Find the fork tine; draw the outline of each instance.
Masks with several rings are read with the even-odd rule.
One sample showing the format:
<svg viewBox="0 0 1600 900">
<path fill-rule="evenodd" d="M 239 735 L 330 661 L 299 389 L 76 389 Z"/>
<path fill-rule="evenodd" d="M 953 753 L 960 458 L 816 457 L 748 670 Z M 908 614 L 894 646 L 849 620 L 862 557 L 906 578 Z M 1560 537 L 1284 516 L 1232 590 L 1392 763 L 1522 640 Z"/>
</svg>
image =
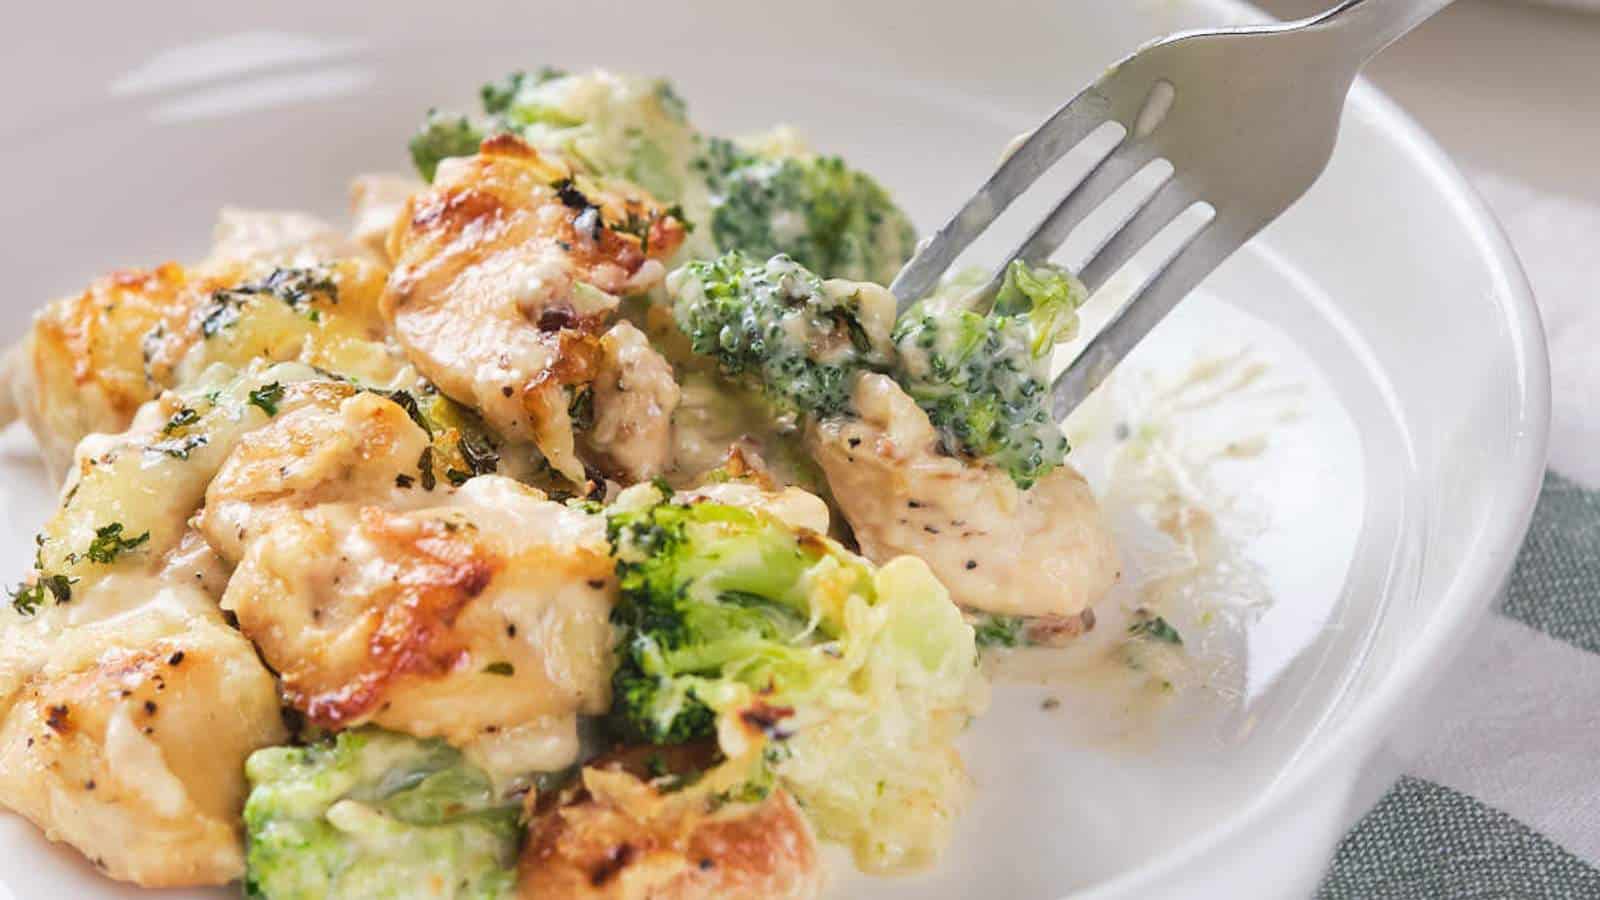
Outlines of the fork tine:
<svg viewBox="0 0 1600 900">
<path fill-rule="evenodd" d="M 1052 210 L 1027 236 L 1000 268 L 1001 272 L 1016 258 L 1032 264 L 1040 264 L 1047 260 L 1090 213 L 1102 206 L 1109 197 L 1125 184 L 1156 156 L 1156 150 L 1146 142 L 1130 143 L 1125 141 L 1067 193 Z"/>
<path fill-rule="evenodd" d="M 914 301 L 929 293 L 959 254 L 1047 170 L 1107 120 L 1108 100 L 1091 86 L 1055 112 L 1017 147 L 961 209 L 924 244 L 896 276 L 889 289 L 896 295 L 901 313 Z"/>
<path fill-rule="evenodd" d="M 1088 343 L 1080 353 L 1055 380 L 1052 386 L 1052 405 L 1055 419 L 1060 422 L 1091 393 L 1133 347 L 1224 259 L 1242 244 L 1238 230 L 1220 227 L 1215 217 L 1197 231 L 1187 236 L 1183 244 L 1147 278 L 1134 295 Z"/>
<path fill-rule="evenodd" d="M 1169 177 L 1140 207 L 1123 221 L 1089 256 L 1089 260 L 1077 274 L 1090 293 L 1097 290 L 1141 249 L 1166 227 L 1197 202 L 1188 190 L 1174 178 Z"/>
</svg>

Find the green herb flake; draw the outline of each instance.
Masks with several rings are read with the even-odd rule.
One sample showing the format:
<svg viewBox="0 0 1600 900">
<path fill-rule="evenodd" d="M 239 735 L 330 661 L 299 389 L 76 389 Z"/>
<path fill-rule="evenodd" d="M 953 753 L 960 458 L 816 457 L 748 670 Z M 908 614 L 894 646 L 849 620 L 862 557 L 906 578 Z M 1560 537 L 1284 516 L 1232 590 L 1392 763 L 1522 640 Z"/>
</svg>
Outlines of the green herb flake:
<svg viewBox="0 0 1600 900">
<path fill-rule="evenodd" d="M 133 538 L 123 538 L 124 526 L 119 522 L 114 522 L 96 529 L 96 535 L 85 554 L 90 561 L 101 564 L 110 564 L 123 552 L 133 550 L 146 543 L 151 535 L 147 531 Z"/>
<path fill-rule="evenodd" d="M 433 466 L 433 448 L 430 446 L 423 449 L 418 461 L 418 466 L 420 477 L 420 483 L 424 490 L 432 491 L 437 484 Z"/>
<path fill-rule="evenodd" d="M 78 580 L 59 574 L 39 576 L 32 584 L 24 583 L 9 591 L 14 609 L 22 615 L 33 615 L 45 601 L 47 593 L 58 604 L 68 602 L 71 598 L 71 585 Z"/>
<path fill-rule="evenodd" d="M 483 673 L 509 677 L 515 674 L 514 666 L 510 663 L 505 661 L 496 661 L 484 666 Z"/>
<path fill-rule="evenodd" d="M 1164 618 L 1141 613 L 1138 619 L 1128 629 L 1130 634 L 1136 636 L 1174 645 L 1182 645 L 1183 641 L 1179 632 L 1168 623 Z"/>
<path fill-rule="evenodd" d="M 199 420 L 200 416 L 195 409 L 188 407 L 183 407 L 171 417 L 162 427 L 161 434 L 170 435 L 193 424 Z"/>
<path fill-rule="evenodd" d="M 274 382 L 252 391 L 248 392 L 248 403 L 259 408 L 270 417 L 275 416 L 278 411 L 278 405 L 284 395 L 284 389 L 280 382 Z"/>
<path fill-rule="evenodd" d="M 160 453 L 176 459 L 187 460 L 191 451 L 208 443 L 206 435 L 188 435 L 148 445 L 145 449 L 150 452 Z"/>
<path fill-rule="evenodd" d="M 1006 616 L 990 614 L 982 614 L 974 624 L 975 641 L 979 647 L 986 648 L 998 647 L 1013 648 L 1025 644 L 1025 618 L 1018 616 Z"/>
</svg>

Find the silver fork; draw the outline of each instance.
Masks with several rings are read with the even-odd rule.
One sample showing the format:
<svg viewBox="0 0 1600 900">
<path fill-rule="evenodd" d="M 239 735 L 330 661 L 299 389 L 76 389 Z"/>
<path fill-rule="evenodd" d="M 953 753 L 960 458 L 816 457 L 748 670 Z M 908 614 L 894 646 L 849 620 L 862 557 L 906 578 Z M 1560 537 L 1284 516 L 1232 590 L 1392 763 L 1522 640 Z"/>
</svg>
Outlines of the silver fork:
<svg viewBox="0 0 1600 900">
<path fill-rule="evenodd" d="M 1149 44 L 1114 66 L 1027 136 L 969 201 L 911 259 L 890 285 L 901 311 L 930 292 L 959 254 L 1050 167 L 1097 130 L 1123 130 L 1115 145 L 1031 231 L 971 302 L 988 302 L 1012 259 L 1038 264 L 1048 259 L 1081 223 L 1133 177 L 1159 159 L 1171 163 L 1171 175 L 1116 220 L 1077 273 L 1093 295 L 1141 249 L 1193 208 L 1210 206 L 1211 219 L 1178 239 L 1132 288 L 1132 295 L 1053 383 L 1053 412 L 1063 420 L 1161 319 L 1208 274 L 1311 187 L 1331 157 L 1344 101 L 1359 70 L 1371 58 L 1452 0 L 1348 0 L 1321 15 L 1290 23 L 1180 33 Z"/>
</svg>

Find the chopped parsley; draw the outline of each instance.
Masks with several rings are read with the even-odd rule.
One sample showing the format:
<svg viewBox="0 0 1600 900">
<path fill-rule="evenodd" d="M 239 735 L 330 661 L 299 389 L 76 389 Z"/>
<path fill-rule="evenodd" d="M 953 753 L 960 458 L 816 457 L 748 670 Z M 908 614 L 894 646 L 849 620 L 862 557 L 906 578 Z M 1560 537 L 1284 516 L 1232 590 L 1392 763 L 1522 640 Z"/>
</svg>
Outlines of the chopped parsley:
<svg viewBox="0 0 1600 900">
<path fill-rule="evenodd" d="M 491 674 L 501 676 L 512 676 L 516 673 L 514 667 L 511 663 L 504 661 L 498 661 L 487 664 L 482 671 L 487 674 Z"/>
<path fill-rule="evenodd" d="M 283 399 L 284 389 L 280 382 L 274 382 L 254 390 L 248 392 L 248 403 L 259 408 L 270 417 L 275 416 L 278 410 L 278 403 Z"/>
<path fill-rule="evenodd" d="M 411 392 L 404 389 L 386 390 L 372 389 L 372 392 L 384 397 L 399 405 L 407 414 L 410 419 L 421 428 L 431 438 L 434 433 L 434 429 L 422 412 L 417 399 Z"/>
<path fill-rule="evenodd" d="M 1019 616 L 1007 616 L 991 614 L 981 614 L 974 623 L 975 641 L 979 647 L 996 647 L 1015 648 L 1025 643 L 1024 631 L 1025 619 Z"/>
<path fill-rule="evenodd" d="M 478 475 L 494 473 L 498 469 L 499 456 L 486 437 L 462 433 L 458 439 L 457 448 L 470 471 L 470 475 Z"/>
<path fill-rule="evenodd" d="M 67 603 L 71 597 L 71 584 L 77 581 L 64 575 L 42 575 L 31 584 L 24 583 L 9 591 L 14 609 L 24 615 L 33 615 L 45 601 L 47 593 L 56 603 Z"/>
<path fill-rule="evenodd" d="M 191 451 L 208 443 L 206 435 L 187 435 L 155 443 L 147 446 L 146 451 L 160 453 L 181 460 L 188 460 Z"/>
<path fill-rule="evenodd" d="M 189 407 L 184 407 L 169 418 L 162 428 L 161 434 L 170 435 L 198 421 L 200 417 L 199 413 L 194 409 Z"/>
<path fill-rule="evenodd" d="M 151 535 L 147 531 L 133 538 L 123 538 L 124 526 L 119 522 L 114 522 L 96 529 L 96 536 L 90 544 L 85 555 L 92 562 L 103 564 L 110 564 L 123 552 L 133 550 L 146 543 Z"/>
<path fill-rule="evenodd" d="M 423 449 L 418 461 L 418 467 L 423 489 L 431 492 L 436 487 L 436 478 L 433 466 L 433 448 L 430 446 Z"/>
<path fill-rule="evenodd" d="M 263 279 L 214 292 L 201 315 L 200 324 L 202 334 L 209 338 L 238 321 L 243 304 L 258 296 L 274 296 L 296 311 L 304 313 L 313 322 L 320 320 L 320 315 L 308 305 L 318 296 L 326 297 L 331 302 L 337 303 L 337 285 L 330 273 L 324 268 L 278 267 Z"/>
<path fill-rule="evenodd" d="M 1183 642 L 1180 633 L 1160 616 L 1151 616 L 1147 613 L 1141 612 L 1135 622 L 1129 626 L 1129 633 L 1137 637 L 1143 637 L 1158 641 L 1180 646 Z"/>
</svg>

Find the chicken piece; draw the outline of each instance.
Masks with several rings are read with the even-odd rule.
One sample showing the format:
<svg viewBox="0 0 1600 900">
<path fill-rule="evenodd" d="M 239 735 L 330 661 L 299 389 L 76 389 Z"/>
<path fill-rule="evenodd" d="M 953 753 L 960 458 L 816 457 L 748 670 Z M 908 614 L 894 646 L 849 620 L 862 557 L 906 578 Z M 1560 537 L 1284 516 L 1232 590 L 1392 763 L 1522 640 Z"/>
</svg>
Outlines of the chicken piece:
<svg viewBox="0 0 1600 900">
<path fill-rule="evenodd" d="M 531 822 L 519 866 L 518 896 L 543 900 L 801 900 L 819 896 L 823 880 L 812 829 L 790 795 L 778 788 L 756 804 L 735 803 L 707 813 L 704 804 L 680 802 L 675 794 L 663 794 L 631 773 L 592 767 L 582 771 L 582 788 L 564 802 L 538 814 Z"/>
<path fill-rule="evenodd" d="M 598 375 L 592 387 L 593 426 L 584 441 L 604 473 L 627 484 L 646 481 L 662 473 L 671 464 L 673 447 L 673 414 L 681 397 L 670 363 L 651 347 L 645 335 L 629 322 L 619 322 L 601 338 L 601 356 Z"/>
<path fill-rule="evenodd" d="M 387 239 L 411 196 L 425 189 L 426 185 L 413 176 L 382 173 L 360 175 L 351 182 L 350 191 L 352 224 L 349 237 L 364 247 L 378 259 L 388 262 Z"/>
<path fill-rule="evenodd" d="M 368 723 L 422 737 L 442 737 L 494 776 L 558 770 L 578 757 L 577 714 L 598 715 L 608 708 L 614 637 L 608 618 L 617 591 L 601 517 L 545 499 L 543 493 L 492 474 L 472 479 L 453 493 L 441 486 L 434 506 L 409 511 L 353 502 L 333 502 L 302 509 L 277 507 L 249 528 L 243 556 L 221 601 L 282 680 L 283 697 L 317 725 L 342 729 Z"/>
<path fill-rule="evenodd" d="M 128 427 L 136 410 L 161 392 L 196 378 L 210 364 L 222 362 L 241 367 L 255 359 L 298 360 L 383 385 L 401 377 L 405 360 L 385 343 L 386 326 L 377 309 L 386 271 L 371 262 L 347 259 L 307 269 L 277 268 L 265 262 L 216 262 L 191 270 L 170 262 L 150 271 L 121 271 L 97 280 L 83 294 L 53 302 L 37 316 L 30 332 L 7 355 L 2 376 L 14 410 L 30 425 L 52 477 L 60 478 L 78 442 L 89 433 L 119 433 Z"/>
<path fill-rule="evenodd" d="M 96 280 L 82 294 L 54 302 L 38 314 L 28 334 L 6 354 L 4 379 L 14 407 L 33 432 L 52 477 L 59 478 L 79 439 L 92 432 L 118 432 L 126 428 L 139 406 L 154 397 L 160 389 L 146 373 L 143 352 L 144 336 L 163 328 L 179 328 L 198 298 L 215 285 L 172 262 L 151 270 L 121 270 Z"/>
<path fill-rule="evenodd" d="M 852 396 L 859 417 L 827 420 L 811 427 L 806 438 L 864 555 L 879 564 L 904 553 L 924 559 L 960 606 L 990 613 L 1027 616 L 1077 616 L 1106 593 L 1121 574 L 1115 546 L 1088 485 L 1074 469 L 1063 464 L 1024 492 L 1002 471 L 940 454 L 937 435 L 926 415 L 888 376 L 863 375 Z"/>
<path fill-rule="evenodd" d="M 231 379 L 224 371 L 182 393 L 170 392 L 141 408 L 129 430 L 119 435 L 91 435 L 79 444 L 74 468 L 63 487 L 61 504 L 38 534 L 35 577 L 69 580 L 75 593 L 113 572 L 133 568 L 152 574 L 195 550 L 184 546 L 190 532 L 190 518 L 203 503 L 209 484 L 240 439 L 272 419 L 254 399 L 272 404 L 275 414 L 286 415 L 305 405 L 334 405 L 357 391 L 353 385 L 324 380 L 304 364 L 290 363 L 255 367 Z"/>
<path fill-rule="evenodd" d="M 585 467 L 577 457 L 572 414 L 573 388 L 595 381 L 605 354 L 601 337 L 621 295 L 643 292 L 662 280 L 664 263 L 683 240 L 684 227 L 636 188 L 574 180 L 565 164 L 542 155 L 510 134 L 486 139 L 478 155 L 442 164 L 430 189 L 410 198 L 389 239 L 389 256 L 396 262 L 382 305 L 399 342 L 419 370 L 449 396 L 479 410 L 489 424 L 507 436 L 535 442 L 553 468 L 577 485 L 586 483 Z"/>
<path fill-rule="evenodd" d="M 424 488 L 419 465 L 430 445 L 429 436 L 397 403 L 375 394 L 360 393 L 340 398 L 332 396 L 282 412 L 268 424 L 243 436 L 210 482 L 197 524 L 212 548 L 226 561 L 235 564 L 244 556 L 249 543 L 284 514 L 338 501 L 358 501 L 392 507 L 425 505 L 430 488 Z"/>
<path fill-rule="evenodd" d="M 224 884 L 243 875 L 243 843 L 239 819 L 245 796 L 244 760 L 252 751 L 286 740 L 274 682 L 247 641 L 223 623 L 213 599 L 198 588 L 140 575 L 115 575 L 75 595 L 73 601 L 24 618 L 7 609 L 0 646 L 0 803 L 29 819 L 51 839 L 71 844 L 111 877 L 153 887 Z"/>
</svg>

